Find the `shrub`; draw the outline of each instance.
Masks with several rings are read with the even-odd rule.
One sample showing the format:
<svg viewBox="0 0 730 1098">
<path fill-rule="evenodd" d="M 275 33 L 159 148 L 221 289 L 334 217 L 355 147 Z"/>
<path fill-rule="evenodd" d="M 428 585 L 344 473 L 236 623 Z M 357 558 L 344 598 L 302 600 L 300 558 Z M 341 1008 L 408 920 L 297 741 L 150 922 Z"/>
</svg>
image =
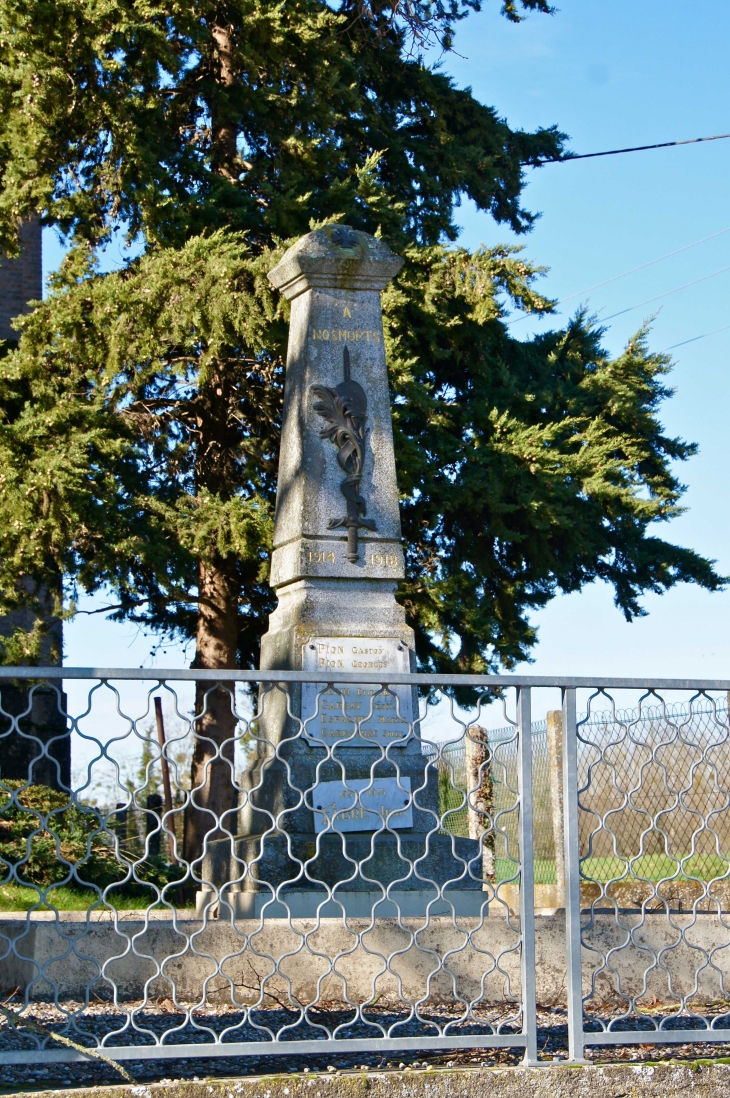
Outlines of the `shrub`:
<svg viewBox="0 0 730 1098">
<path fill-rule="evenodd" d="M 138 877 L 147 882 L 163 885 L 169 881 L 169 868 L 160 859 L 141 861 L 122 844 L 117 855 L 113 833 L 106 824 L 104 815 L 94 807 L 74 803 L 68 795 L 43 786 L 7 779 L 0 788 L 0 873 L 5 870 L 4 881 L 36 886 L 41 889 L 62 883 L 82 888 L 96 886 L 102 889 L 109 885 L 123 882 L 130 875 L 130 866 L 134 865 Z M 131 878 L 123 892 L 133 894 L 141 887 Z"/>
</svg>

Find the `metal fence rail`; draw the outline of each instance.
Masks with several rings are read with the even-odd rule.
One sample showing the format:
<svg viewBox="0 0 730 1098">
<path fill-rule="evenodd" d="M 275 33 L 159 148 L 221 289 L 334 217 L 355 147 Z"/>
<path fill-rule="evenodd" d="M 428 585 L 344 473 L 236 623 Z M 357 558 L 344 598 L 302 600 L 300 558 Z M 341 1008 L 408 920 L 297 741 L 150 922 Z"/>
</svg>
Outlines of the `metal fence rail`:
<svg viewBox="0 0 730 1098">
<path fill-rule="evenodd" d="M 392 675 L 277 672 L 217 672 L 0 668 L 0 983 L 23 998 L 13 1026 L 0 1023 L 0 1063 L 77 1059 L 84 1054 L 22 1024 L 33 1019 L 84 1047 L 102 1048 L 116 1059 L 469 1047 L 522 1047 L 528 1062 L 538 1062 L 536 1003 L 566 991 L 571 1057 L 580 1060 L 587 1045 L 730 1039 L 730 831 L 728 683 L 557 680 L 533 677 Z M 555 688 L 563 692 L 564 918 L 534 920 L 535 886 L 555 879 L 555 838 L 544 727 L 531 716 L 554 706 Z"/>
</svg>

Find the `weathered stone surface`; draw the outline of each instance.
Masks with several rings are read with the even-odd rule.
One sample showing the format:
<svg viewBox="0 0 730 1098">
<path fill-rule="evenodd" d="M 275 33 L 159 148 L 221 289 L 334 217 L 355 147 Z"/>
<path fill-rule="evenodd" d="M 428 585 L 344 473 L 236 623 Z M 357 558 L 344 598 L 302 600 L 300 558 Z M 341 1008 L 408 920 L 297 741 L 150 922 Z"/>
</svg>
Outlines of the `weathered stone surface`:
<svg viewBox="0 0 730 1098">
<path fill-rule="evenodd" d="M 310 233 L 288 250 L 269 278 L 292 301 L 271 579 L 279 600 L 261 647 L 261 669 L 320 670 L 319 645 L 349 646 L 349 670 L 364 662 L 377 663 L 386 683 L 389 673 L 415 670 L 414 638 L 395 595 L 403 560 L 387 366 L 383 338 L 380 292 L 403 264 L 382 241 L 344 226 L 331 225 Z M 428 833 L 438 831 L 437 769 L 427 765 L 413 720 L 418 714 L 417 692 L 407 688 L 374 703 L 377 713 L 366 726 L 367 742 L 346 743 L 324 733 L 342 726 L 329 696 L 315 719 L 321 687 L 261 688 L 257 721 L 257 755 L 244 776 L 238 837 L 211 843 L 203 869 L 204 881 L 219 889 L 231 881 L 246 880 L 245 888 L 258 890 L 300 877 L 298 889 L 317 889 L 295 860 L 313 858 L 317 840 L 313 798 L 318 782 L 407 778 L 413 792 L 412 825 L 398 830 L 408 857 L 427 857 L 436 879 L 443 883 L 455 875 L 449 839 Z M 352 892 L 371 890 L 373 880 L 388 883 L 413 876 L 406 861 L 394 855 L 394 835 L 379 836 L 372 857 L 371 833 L 347 850 L 368 866 L 355 869 L 326 834 L 312 875 L 331 884 L 352 878 Z M 459 854 L 470 865 L 479 852 L 476 841 L 460 839 Z M 300 721 L 312 716 L 310 740 Z M 465 888 L 479 888 L 481 883 L 471 877 Z M 355 660 L 353 648 L 365 652 Z"/>
<path fill-rule="evenodd" d="M 0 253 L 0 340 L 18 340 L 19 332 L 12 324 L 12 319 L 29 312 L 28 301 L 39 301 L 42 297 L 42 235 L 40 218 L 36 217 L 22 223 L 20 230 L 20 255 L 16 258 L 10 259 Z"/>
<path fill-rule="evenodd" d="M 421 890 L 430 880 L 441 886 L 451 880 L 458 889 L 481 889 L 481 865 L 477 844 L 471 840 L 442 834 L 413 834 L 414 828 L 399 830 L 398 836 L 386 833 L 308 834 L 286 833 L 247 836 L 231 842 L 223 840 L 212 844 L 203 866 L 203 880 L 219 887 L 223 881 L 238 881 L 242 889 L 263 887 L 261 881 L 274 887 L 283 882 L 292 882 L 292 889 L 323 889 L 324 884 L 333 888 L 341 882 L 347 882 L 347 892 L 372 890 L 373 880 L 387 886 L 397 881 L 400 890 Z M 364 864 L 363 875 L 354 875 L 353 860 Z M 302 879 L 302 867 L 307 864 L 307 879 Z"/>
<path fill-rule="evenodd" d="M 367 580 L 329 579 L 318 577 L 299 580 L 277 588 L 278 606 L 269 619 L 269 629 L 262 639 L 261 668 L 301 670 L 304 646 L 323 636 L 356 636 L 365 639 L 389 638 L 401 643 L 412 653 L 414 648 L 413 631 L 405 623 L 405 611 L 395 600 L 396 581 L 382 580 L 371 577 Z M 411 661 L 411 669 L 415 668 L 414 657 Z"/>
<path fill-rule="evenodd" d="M 0 685 L 0 778 L 26 781 L 68 791 L 71 778 L 71 741 L 66 718 L 66 696 L 60 688 L 62 684 L 27 687 L 5 680 Z M 30 632 L 40 616 L 48 628 L 41 645 L 40 663 L 47 665 L 58 664 L 63 646 L 62 621 L 56 616 L 57 604 L 61 597 L 60 584 L 57 591 L 36 584 L 32 578 L 25 576 L 21 584 L 36 603 L 35 609 L 25 606 L 0 617 L 0 637 L 10 638 L 16 629 Z M 17 718 L 17 726 L 10 719 Z"/>
<path fill-rule="evenodd" d="M 335 642 L 389 653 L 378 660 L 386 680 L 389 670 L 410 671 L 415 665 L 413 633 L 394 597 L 403 562 L 387 368 L 383 339 L 380 293 L 403 263 L 379 240 L 347 227 L 332 225 L 306 235 L 288 251 L 269 277 L 292 302 L 271 579 L 279 599 L 261 648 L 261 669 L 322 670 L 317 655 L 321 645 Z M 407 725 L 417 714 L 417 696 L 405 687 L 394 697 L 380 699 L 366 739 L 345 745 L 324 733 L 340 726 L 330 698 L 317 698 L 322 687 L 296 687 L 288 689 L 262 688 L 259 699 L 257 756 L 244 776 L 239 832 L 235 847 L 227 839 L 212 844 L 202 873 L 216 888 L 242 876 L 241 858 L 257 863 L 246 887 L 257 889 L 265 882 L 275 887 L 301 872 L 286 851 L 287 836 L 295 837 L 297 852 L 316 848 L 313 790 L 320 781 L 408 778 L 417 797 L 412 806 L 412 826 L 400 830 L 402 838 L 418 834 L 419 857 L 426 851 L 426 836 L 436 823 L 438 798 L 436 770 L 428 773 L 418 737 Z M 403 875 L 403 860 L 389 857 L 390 844 L 377 840 L 377 871 L 371 862 L 367 874 L 387 883 Z M 352 865 L 333 850 L 327 881 L 352 877 Z M 373 887 L 358 873 L 352 889 L 362 891 Z M 300 722 L 311 717 L 311 738 Z M 316 889 L 305 877 L 298 887 Z"/>
<path fill-rule="evenodd" d="M 361 747 L 366 741 L 386 747 L 408 737 L 414 714 L 412 690 L 406 686 L 396 686 L 385 692 L 377 686 L 352 683 L 323 692 L 318 684 L 303 684 L 301 719 L 306 722 L 305 733 L 308 739 L 331 746 L 341 739 L 343 747 Z M 331 669 L 353 673 L 363 670 L 396 674 L 409 672 L 409 652 L 403 644 L 389 638 L 371 639 L 338 637 L 322 637 L 303 646 L 303 670 L 324 671 Z M 355 718 L 361 722 L 356 727 Z"/>
<path fill-rule="evenodd" d="M 341 780 L 344 766 L 348 777 L 359 778 L 408 776 L 414 791 L 413 831 L 423 835 L 435 827 L 438 809 L 438 775 L 435 767 L 430 765 L 424 775 L 424 760 L 419 741 L 412 736 L 404 747 L 390 746 L 387 759 L 382 758 L 380 749 L 372 747 L 353 748 L 335 745 L 332 757 L 328 759 L 325 747 L 307 745 L 301 736 L 291 741 L 279 741 L 277 758 L 273 756 L 273 747 L 261 753 L 240 781 L 246 792 L 241 812 L 241 834 L 258 836 L 276 826 L 290 834 L 310 834 L 314 842 L 313 791 L 317 781 Z M 285 707 L 279 702 L 282 711 L 277 714 L 283 722 L 286 717 Z M 272 727 L 273 719 L 271 713 L 267 717 L 267 730 Z"/>
<path fill-rule="evenodd" d="M 331 225 L 304 236 L 285 255 L 269 277 L 292 301 L 271 578 L 279 601 L 262 642 L 261 669 L 302 669 L 303 646 L 323 636 L 392 640 L 407 648 L 413 667 L 413 634 L 393 594 L 404 571 L 387 368 L 382 333 L 380 292 L 403 264 L 380 240 L 347 227 Z M 359 528 L 357 561 L 348 560 L 348 530 L 331 524 L 347 516 L 348 501 L 343 494 L 344 469 L 338 462 L 338 446 L 320 434 L 329 424 L 317 408 L 325 391 L 335 392 L 345 379 L 344 349 L 348 350 L 352 384 L 360 386 L 366 401 L 359 494 L 367 509 L 363 517 L 375 529 Z M 282 739 L 286 724 L 275 718 L 270 726 L 275 743 Z M 293 698 L 297 713 L 302 699 Z"/>
<path fill-rule="evenodd" d="M 341 225 L 332 224 L 306 235 L 290 248 L 270 276 L 271 283 L 282 291 L 288 299 L 293 299 L 310 288 L 382 291 L 403 266 L 403 260 L 393 254 L 384 242 L 363 232 Z"/>
<path fill-rule="evenodd" d="M 124 1085 L 56 1091 L 34 1091 L 38 1098 L 44 1095 L 82 1095 L 86 1098 L 367 1098 L 485 1098 L 588 1098 L 674 1098 L 690 1094 L 708 1098 L 725 1098 L 730 1091 L 730 1065 L 705 1061 L 677 1064 L 617 1064 L 573 1067 L 565 1065 L 550 1065 L 534 1068 L 521 1067 L 474 1070 L 435 1070 L 304 1075 L 285 1074 L 222 1080 L 211 1078 L 198 1082 L 185 1080 L 143 1085 Z"/>
<path fill-rule="evenodd" d="M 292 301 L 271 581 L 275 588 L 310 575 L 362 580 L 399 579 L 404 575 L 389 392 L 382 328 L 380 292 L 403 263 L 380 240 L 343 226 L 330 226 L 308 234 L 291 247 L 269 277 Z M 352 380 L 362 386 L 367 402 L 366 438 L 361 493 L 375 530 L 360 530 L 361 550 L 356 564 L 346 560 L 346 529 L 330 529 L 330 522 L 344 514 L 347 505 L 341 491 L 344 474 L 337 460 L 337 447 L 319 435 L 326 423 L 315 407 L 320 399 L 314 387 L 334 389 L 344 381 L 344 348 L 350 355 Z"/>
<path fill-rule="evenodd" d="M 65 695 L 57 695 L 51 688 L 28 689 L 5 681 L 0 688 L 0 704 L 5 713 L 17 716 L 24 714 L 19 723 L 21 735 L 11 729 L 9 719 L 0 715 L 0 775 L 3 779 L 28 780 L 60 790 L 69 788 L 71 769 L 70 737 L 64 715 Z M 28 302 L 41 300 L 42 294 L 42 235 L 40 219 L 36 217 L 22 223 L 20 230 L 20 255 L 14 260 L 0 254 L 0 340 L 17 340 L 20 332 L 12 324 L 13 319 L 30 311 Z M 61 591 L 40 587 L 27 575 L 22 581 L 25 589 L 37 599 L 38 614 L 27 606 L 0 617 L 0 637 L 11 637 L 15 629 L 30 631 L 39 615 L 49 627 L 41 649 L 40 664 L 59 663 L 63 644 L 61 620 L 56 616 L 55 600 L 60 600 Z M 43 744 L 50 742 L 50 747 L 43 755 Z"/>
</svg>

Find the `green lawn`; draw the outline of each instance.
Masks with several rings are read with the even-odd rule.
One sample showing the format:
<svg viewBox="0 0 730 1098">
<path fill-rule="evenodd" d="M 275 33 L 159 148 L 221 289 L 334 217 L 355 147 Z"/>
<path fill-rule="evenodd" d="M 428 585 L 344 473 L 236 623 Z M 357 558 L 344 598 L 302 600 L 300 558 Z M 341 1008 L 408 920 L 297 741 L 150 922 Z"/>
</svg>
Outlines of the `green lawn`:
<svg viewBox="0 0 730 1098">
<path fill-rule="evenodd" d="M 596 857 L 583 859 L 581 866 L 583 879 L 600 883 L 614 880 L 632 882 L 643 879 L 655 883 L 666 878 L 674 878 L 678 862 L 664 854 L 647 854 L 635 860 L 629 873 L 626 861 L 617 857 Z M 63 911 L 85 911 L 98 903 L 97 894 L 92 890 L 74 889 L 67 886 L 52 889 L 48 894 L 48 904 L 40 903 L 37 889 L 10 884 L 0 885 L 0 911 L 56 910 Z M 685 863 L 685 873 L 674 879 L 684 881 L 693 877 L 706 881 L 724 877 L 730 867 L 730 862 L 716 855 L 695 855 Z M 116 889 L 110 893 L 107 904 L 117 910 L 143 910 L 155 900 L 155 893 L 150 889 L 148 900 L 141 896 L 125 896 L 122 890 Z M 534 865 L 535 884 L 556 884 L 555 864 L 552 860 L 536 858 Z M 496 876 L 498 881 L 510 880 L 517 875 L 518 866 L 510 859 L 496 859 Z M 176 907 L 185 907 L 193 905 L 175 903 Z M 174 903 L 172 894 L 169 901 Z"/>
<path fill-rule="evenodd" d="M 679 862 L 665 854 L 648 854 L 634 860 L 630 868 L 626 860 L 616 857 L 594 857 L 584 859 L 581 863 L 582 879 L 601 883 L 614 880 L 625 880 L 630 883 L 642 879 L 655 883 L 666 878 L 675 878 Z M 682 882 L 694 877 L 704 882 L 722 878 L 727 874 L 730 867 L 728 860 L 716 855 L 695 855 L 686 861 L 683 872 L 676 879 Z M 534 878 L 536 884 L 556 884 L 555 864 L 553 860 L 534 858 Z M 498 882 L 510 879 L 518 872 L 516 863 L 508 859 L 496 859 L 496 874 Z"/>
<path fill-rule="evenodd" d="M 536 884 L 557 884 L 554 861 L 546 859 L 534 858 L 534 880 Z M 512 880 L 518 872 L 517 863 L 509 859 L 497 858 L 495 865 L 497 881 Z"/>
<path fill-rule="evenodd" d="M 642 879 L 654 882 L 667 878 L 674 878 L 679 867 L 678 860 L 665 854 L 647 854 L 633 860 L 632 865 L 628 865 L 626 860 L 616 857 L 596 857 L 584 859 L 581 864 L 582 875 L 586 878 L 600 882 L 626 877 L 631 880 Z M 693 877 L 706 881 L 724 877 L 730 867 L 728 860 L 716 855 L 699 854 L 688 858 L 684 865 L 683 872 L 676 878 L 683 881 Z"/>
<path fill-rule="evenodd" d="M 0 911 L 28 911 L 32 909 L 43 911 L 56 909 L 60 911 L 85 911 L 97 904 L 100 911 L 105 906 L 98 899 L 97 893 L 92 890 L 73 889 L 67 886 L 52 889 L 47 894 L 48 903 L 39 903 L 40 896 L 36 889 L 12 884 L 0 885 Z M 154 902 L 155 894 L 151 889 L 148 902 L 141 896 L 125 896 L 115 889 L 108 897 L 107 905 L 117 910 L 144 910 L 148 903 Z M 178 908 L 184 905 L 174 904 Z"/>
</svg>

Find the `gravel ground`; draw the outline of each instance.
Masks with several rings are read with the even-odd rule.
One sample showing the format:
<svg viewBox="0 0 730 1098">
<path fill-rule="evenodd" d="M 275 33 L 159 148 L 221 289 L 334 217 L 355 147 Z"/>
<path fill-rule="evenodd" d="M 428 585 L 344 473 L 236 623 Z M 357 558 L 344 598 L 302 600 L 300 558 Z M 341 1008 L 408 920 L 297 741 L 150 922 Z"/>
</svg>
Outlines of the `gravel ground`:
<svg viewBox="0 0 730 1098">
<path fill-rule="evenodd" d="M 301 1072 L 324 1073 L 372 1070 L 393 1070 L 456 1067 L 472 1068 L 517 1065 L 522 1059 L 522 1049 L 495 1049 L 484 1047 L 462 1050 L 405 1053 L 339 1054 L 330 1053 L 289 1056 L 206 1057 L 156 1061 L 144 1060 L 124 1060 L 123 1067 L 140 1083 L 166 1080 L 215 1078 Z M 25 1065 L 3 1065 L 0 1074 L 0 1093 L 119 1084 L 121 1077 L 110 1067 L 97 1061 L 41 1065 L 32 1063 L 33 1051 L 28 1040 L 15 1033 L 3 1022 L 0 1026 L 0 1048 L 29 1048 L 29 1063 Z M 730 1058 L 730 1044 L 707 1043 L 663 1046 L 641 1044 L 623 1047 L 599 1046 L 587 1050 L 586 1059 L 596 1063 L 631 1063 Z M 547 1062 L 567 1059 L 567 1017 L 563 1008 L 540 1008 L 538 1015 L 538 1046 L 540 1058 Z M 106 1004 L 96 1004 L 83 1013 L 89 1029 L 108 1027 L 111 1012 Z M 45 1004 L 35 1004 L 32 1011 L 33 1020 L 46 1026 L 61 1019 L 61 1014 Z M 145 1021 L 153 1030 L 170 1024 L 170 1012 L 158 1007 L 156 1011 L 145 1011 Z M 206 1021 L 220 1023 L 222 1014 L 230 1025 L 232 1008 L 216 1010 Z M 436 1022 L 444 1023 L 448 1012 L 435 1010 L 428 1015 Z M 278 1029 L 283 1011 L 271 1011 L 270 1022 Z M 497 1011 L 484 1011 L 484 1021 L 499 1021 Z M 509 1031 L 513 1012 L 508 1008 L 501 1013 Z M 393 1021 L 394 1016 L 384 1009 L 379 1016 L 380 1022 Z M 655 1011 L 653 1017 L 658 1021 L 663 1015 Z M 601 1017 L 610 1018 L 610 1011 L 606 1010 Z M 189 1031 L 180 1035 L 190 1041 Z M 71 1009 L 81 1004 L 67 1004 Z"/>
</svg>

